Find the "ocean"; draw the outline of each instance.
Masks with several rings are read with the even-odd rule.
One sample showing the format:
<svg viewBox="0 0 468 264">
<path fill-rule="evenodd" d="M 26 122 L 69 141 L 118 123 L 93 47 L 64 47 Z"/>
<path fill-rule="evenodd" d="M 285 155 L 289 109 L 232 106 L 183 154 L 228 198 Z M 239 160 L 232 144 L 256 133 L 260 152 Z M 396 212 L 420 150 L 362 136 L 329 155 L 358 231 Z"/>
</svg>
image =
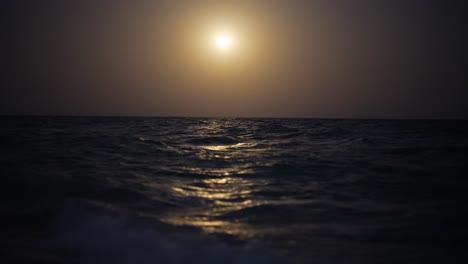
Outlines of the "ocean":
<svg viewBox="0 0 468 264">
<path fill-rule="evenodd" d="M 0 117 L 1 175 L 1 246 L 4 252 L 0 257 L 1 263 L 314 263 L 467 263 L 468 227 L 468 121 L 403 120 L 289 119 L 95 117 Z"/>
</svg>

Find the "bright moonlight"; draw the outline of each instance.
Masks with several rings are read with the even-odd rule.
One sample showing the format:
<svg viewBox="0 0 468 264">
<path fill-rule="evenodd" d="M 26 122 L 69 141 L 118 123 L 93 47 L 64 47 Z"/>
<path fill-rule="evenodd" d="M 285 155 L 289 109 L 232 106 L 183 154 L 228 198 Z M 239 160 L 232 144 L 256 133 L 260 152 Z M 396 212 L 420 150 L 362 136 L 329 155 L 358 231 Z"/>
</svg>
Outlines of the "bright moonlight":
<svg viewBox="0 0 468 264">
<path fill-rule="evenodd" d="M 221 51 L 227 51 L 233 48 L 234 41 L 231 35 L 226 33 L 218 33 L 220 34 L 216 34 L 214 40 L 214 44 L 215 48 Z"/>
</svg>

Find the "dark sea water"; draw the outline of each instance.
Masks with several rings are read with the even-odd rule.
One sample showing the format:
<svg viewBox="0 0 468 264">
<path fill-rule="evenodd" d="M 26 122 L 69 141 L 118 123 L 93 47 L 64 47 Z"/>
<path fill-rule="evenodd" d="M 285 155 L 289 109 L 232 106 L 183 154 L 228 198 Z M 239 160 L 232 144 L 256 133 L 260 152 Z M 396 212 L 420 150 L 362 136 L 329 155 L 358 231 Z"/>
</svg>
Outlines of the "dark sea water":
<svg viewBox="0 0 468 264">
<path fill-rule="evenodd" d="M 132 118 L 70 117 L 2 117 L 0 125 L 1 167 L 1 233 L 2 263 L 325 263 L 468 263 L 468 121 L 277 119 Z"/>
</svg>

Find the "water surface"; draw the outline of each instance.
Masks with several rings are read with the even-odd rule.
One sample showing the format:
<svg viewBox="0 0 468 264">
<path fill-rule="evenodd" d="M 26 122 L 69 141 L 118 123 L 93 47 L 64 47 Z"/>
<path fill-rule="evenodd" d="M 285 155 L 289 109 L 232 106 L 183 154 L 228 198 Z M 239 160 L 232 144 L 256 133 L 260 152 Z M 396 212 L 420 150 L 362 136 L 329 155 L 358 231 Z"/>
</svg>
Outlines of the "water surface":
<svg viewBox="0 0 468 264">
<path fill-rule="evenodd" d="M 0 130 L 2 183 L 2 218 L 7 221 L 2 227 L 2 245 L 11 252 L 4 257 L 10 260 L 44 263 L 100 263 L 107 260 L 116 263 L 187 263 L 194 262 L 217 263 L 399 263 L 441 262 L 462 263 L 468 235 L 466 198 L 468 189 L 468 121 L 370 120 L 282 119 L 130 118 L 72 117 L 2 117 Z"/>
</svg>

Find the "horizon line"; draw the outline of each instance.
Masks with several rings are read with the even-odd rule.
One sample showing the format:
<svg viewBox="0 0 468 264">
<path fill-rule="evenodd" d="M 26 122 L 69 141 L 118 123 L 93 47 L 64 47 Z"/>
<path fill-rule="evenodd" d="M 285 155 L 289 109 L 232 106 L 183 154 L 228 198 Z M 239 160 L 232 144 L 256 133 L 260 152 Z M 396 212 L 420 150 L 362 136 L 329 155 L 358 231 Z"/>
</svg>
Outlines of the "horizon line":
<svg viewBox="0 0 468 264">
<path fill-rule="evenodd" d="M 468 121 L 468 117 L 466 118 L 428 118 L 414 117 L 404 118 L 380 117 L 382 118 L 374 117 L 285 117 L 263 116 L 189 116 L 167 115 L 103 115 L 83 114 L 79 115 L 71 114 L 0 114 L 0 117 L 60 117 L 81 118 L 85 117 L 94 118 L 158 118 L 191 119 L 306 119 L 329 120 L 394 120 L 433 121 Z"/>
</svg>

